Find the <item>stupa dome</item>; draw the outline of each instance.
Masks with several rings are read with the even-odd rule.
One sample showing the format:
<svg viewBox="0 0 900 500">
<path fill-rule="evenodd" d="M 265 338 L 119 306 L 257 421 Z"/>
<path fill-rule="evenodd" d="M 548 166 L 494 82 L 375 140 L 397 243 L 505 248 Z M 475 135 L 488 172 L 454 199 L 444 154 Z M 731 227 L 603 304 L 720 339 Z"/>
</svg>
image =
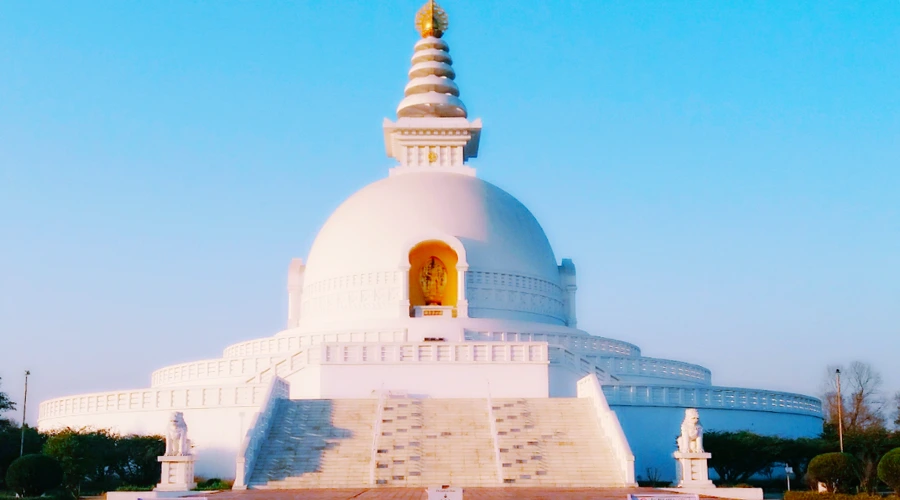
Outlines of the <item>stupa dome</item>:
<svg viewBox="0 0 900 500">
<path fill-rule="evenodd" d="M 393 175 L 371 184 L 354 194 L 333 213 L 320 231 L 310 251 L 303 279 L 304 318 L 315 316 L 320 306 L 307 307 L 308 302 L 327 294 L 329 290 L 344 289 L 355 280 L 371 279 L 389 281 L 398 270 L 408 269 L 410 249 L 423 242 L 440 240 L 456 250 L 461 266 L 468 266 L 470 289 L 486 280 L 502 279 L 504 289 L 506 280 L 520 280 L 520 284 L 510 283 L 510 287 L 521 288 L 521 280 L 529 280 L 535 288 L 544 288 L 543 295 L 557 296 L 559 292 L 559 269 L 551 247 L 541 226 L 528 209 L 514 197 L 496 186 L 473 176 L 451 173 L 430 172 L 414 174 Z M 496 317 L 486 309 L 479 311 L 479 305 L 487 302 L 476 296 L 469 298 L 472 317 Z M 501 312 L 498 317 L 510 316 Z"/>
</svg>

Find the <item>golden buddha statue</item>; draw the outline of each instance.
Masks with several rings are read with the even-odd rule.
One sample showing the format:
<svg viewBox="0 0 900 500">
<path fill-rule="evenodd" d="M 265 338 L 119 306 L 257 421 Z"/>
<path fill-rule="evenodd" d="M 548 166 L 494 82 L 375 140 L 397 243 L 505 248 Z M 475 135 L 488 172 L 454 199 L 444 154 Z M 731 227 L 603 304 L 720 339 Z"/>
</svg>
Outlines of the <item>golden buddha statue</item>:
<svg viewBox="0 0 900 500">
<path fill-rule="evenodd" d="M 443 262 L 437 257 L 431 256 L 423 266 L 419 274 L 419 283 L 425 299 L 426 305 L 442 305 L 447 282 L 447 269 Z"/>
</svg>

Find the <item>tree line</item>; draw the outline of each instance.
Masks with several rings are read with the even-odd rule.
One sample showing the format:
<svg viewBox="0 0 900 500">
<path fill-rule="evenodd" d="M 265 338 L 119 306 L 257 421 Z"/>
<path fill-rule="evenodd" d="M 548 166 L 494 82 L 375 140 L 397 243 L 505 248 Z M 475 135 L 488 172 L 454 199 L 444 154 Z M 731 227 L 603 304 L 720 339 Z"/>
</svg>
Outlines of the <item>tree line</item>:
<svg viewBox="0 0 900 500">
<path fill-rule="evenodd" d="M 704 437 L 705 448 L 713 455 L 709 463 L 724 484 L 748 483 L 753 477 L 772 476 L 776 469 L 784 465 L 790 466 L 798 478 L 807 479 L 808 466 L 814 457 L 828 453 L 840 452 L 843 440 L 843 452 L 853 456 L 860 490 L 872 493 L 879 489 L 878 466 L 883 456 L 892 450 L 900 447 L 900 392 L 889 398 L 884 394 L 882 377 L 871 365 L 856 361 L 846 367 L 829 366 L 823 381 L 823 431 L 818 437 L 793 439 L 759 435 L 748 431 L 730 432 L 708 431 Z M 841 392 L 838 397 L 838 369 L 840 373 Z"/>
<path fill-rule="evenodd" d="M 22 442 L 23 428 L 3 416 L 3 412 L 13 410 L 17 407 L 4 393 L 0 391 L 0 492 L 9 488 L 6 482 L 7 472 L 13 462 L 20 457 L 20 449 L 27 455 L 41 454 L 57 461 L 63 474 L 61 486 L 66 496 L 77 498 L 83 490 L 94 492 L 109 491 L 124 487 L 148 488 L 159 482 L 161 467 L 156 458 L 165 452 L 165 442 L 162 436 L 121 435 L 105 430 L 67 428 L 43 434 L 31 427 L 24 426 L 24 447 Z"/>
</svg>

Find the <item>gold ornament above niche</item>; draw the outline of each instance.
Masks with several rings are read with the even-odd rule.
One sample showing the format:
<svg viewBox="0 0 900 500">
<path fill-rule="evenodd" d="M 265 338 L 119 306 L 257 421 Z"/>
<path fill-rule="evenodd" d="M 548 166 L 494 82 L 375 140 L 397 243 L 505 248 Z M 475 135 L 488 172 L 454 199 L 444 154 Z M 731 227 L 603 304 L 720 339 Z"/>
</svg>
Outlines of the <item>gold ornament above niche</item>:
<svg viewBox="0 0 900 500">
<path fill-rule="evenodd" d="M 445 265 L 439 258 L 432 256 L 423 266 L 419 274 L 419 283 L 425 299 L 426 305 L 442 305 L 447 282 L 447 270 Z"/>
<path fill-rule="evenodd" d="M 449 25 L 449 19 L 447 13 L 433 0 L 428 0 L 424 6 L 417 12 L 415 23 L 416 28 L 423 38 L 432 37 L 441 38 L 443 34 L 447 29 Z"/>
</svg>

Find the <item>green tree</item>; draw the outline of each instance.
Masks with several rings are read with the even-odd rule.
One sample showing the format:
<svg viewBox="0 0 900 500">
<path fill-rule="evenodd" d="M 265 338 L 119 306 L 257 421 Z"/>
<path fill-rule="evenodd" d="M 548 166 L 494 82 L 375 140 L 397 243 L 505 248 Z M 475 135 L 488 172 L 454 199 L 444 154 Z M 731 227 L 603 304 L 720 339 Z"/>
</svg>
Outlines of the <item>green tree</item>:
<svg viewBox="0 0 900 500">
<path fill-rule="evenodd" d="M 775 456 L 777 460 L 793 468 L 795 474 L 797 478 L 803 478 L 806 474 L 809 462 L 816 456 L 826 451 L 830 451 L 827 442 L 820 438 L 804 438 L 790 439 L 782 438 L 777 440 Z"/>
<path fill-rule="evenodd" d="M 895 446 L 892 434 L 882 427 L 874 427 L 864 430 L 859 430 L 845 434 L 844 439 L 844 450 L 851 454 L 859 460 L 860 488 L 869 493 L 874 493 L 878 487 L 877 467 L 881 457 Z"/>
<path fill-rule="evenodd" d="M 39 454 L 29 454 L 16 459 L 9 467 L 6 476 L 6 481 L 9 487 L 19 495 L 26 496 L 39 496 L 52 489 L 56 488 L 61 484 L 63 473 L 57 461 L 50 457 Z"/>
<path fill-rule="evenodd" d="M 64 472 L 64 486 L 73 496 L 78 497 L 83 486 L 88 485 L 93 489 L 102 490 L 114 489 L 115 483 L 116 441 L 118 436 L 106 430 L 76 429 L 67 428 L 50 433 L 44 445 L 43 453 L 58 460 Z"/>
<path fill-rule="evenodd" d="M 780 438 L 759 435 L 749 431 L 727 432 L 711 431 L 704 434 L 704 449 L 713 455 L 709 462 L 709 466 L 713 468 L 723 482 L 730 484 L 745 483 L 754 475 L 764 471 L 774 463 L 782 460 L 778 457 Z"/>
<path fill-rule="evenodd" d="M 165 451 L 165 439 L 161 436 L 149 436 L 131 435 L 118 438 L 116 445 L 116 453 L 115 472 L 118 478 L 126 484 L 145 486 L 156 484 L 160 480 L 161 466 L 156 457 L 163 455 Z"/>
<path fill-rule="evenodd" d="M 11 425 L 9 426 L 0 428 L 0 490 L 3 486 L 7 469 L 12 462 L 20 456 L 20 450 L 22 434 L 20 426 Z M 30 427 L 25 427 L 24 454 L 35 454 L 41 452 L 45 437 L 35 429 Z"/>
<path fill-rule="evenodd" d="M 900 495 L 900 446 L 885 454 L 880 461 L 878 467 L 878 477 L 893 490 L 895 494 Z"/>
<path fill-rule="evenodd" d="M 808 472 L 809 478 L 813 481 L 825 484 L 829 492 L 838 493 L 850 493 L 854 487 L 860 484 L 860 464 L 857 458 L 848 453 L 832 452 L 813 457 L 809 465 Z"/>
<path fill-rule="evenodd" d="M 4 392 L 0 391 L 0 428 L 8 427 L 12 425 L 10 421 L 2 416 L 5 411 L 15 410 L 16 407 L 14 402 L 10 400 Z M 2 378 L 0 378 L 0 384 L 2 384 Z"/>
</svg>

